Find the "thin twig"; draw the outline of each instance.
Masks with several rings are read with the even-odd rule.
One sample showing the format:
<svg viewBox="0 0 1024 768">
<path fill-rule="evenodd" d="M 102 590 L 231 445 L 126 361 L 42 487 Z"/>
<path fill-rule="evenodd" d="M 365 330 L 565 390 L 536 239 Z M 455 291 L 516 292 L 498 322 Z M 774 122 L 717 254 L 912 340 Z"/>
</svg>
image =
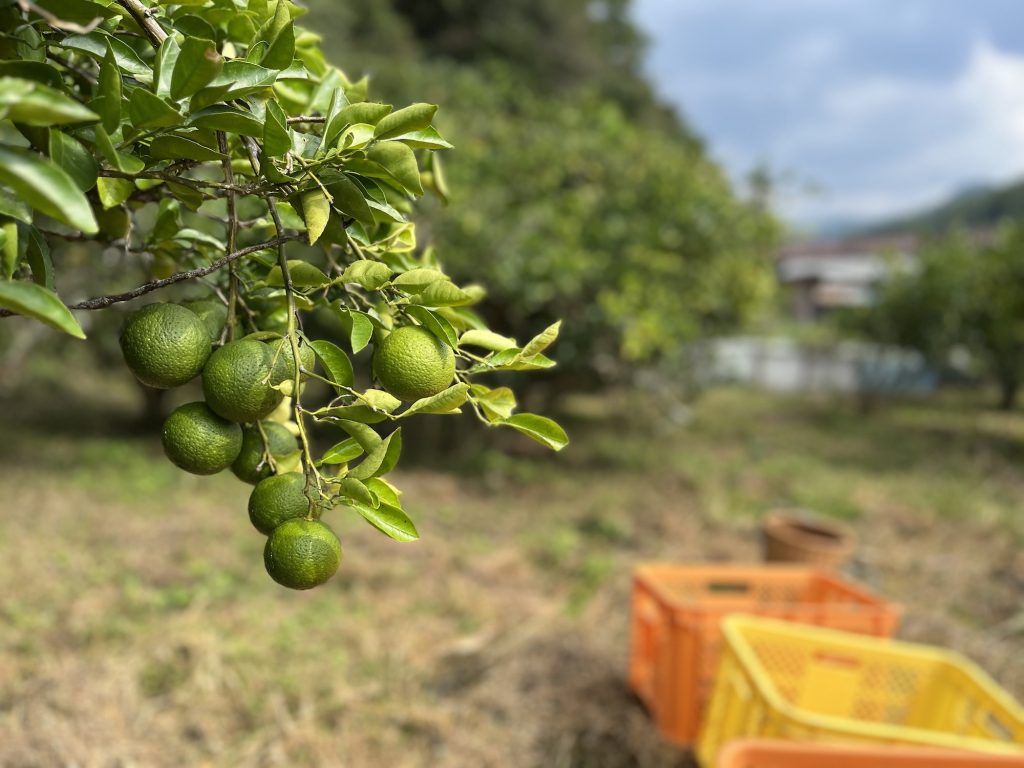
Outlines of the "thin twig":
<svg viewBox="0 0 1024 768">
<path fill-rule="evenodd" d="M 118 0 L 118 3 L 128 11 L 136 22 L 142 29 L 155 47 L 159 48 L 168 35 L 155 19 L 152 10 L 145 5 L 139 0 Z"/>
<path fill-rule="evenodd" d="M 236 194 L 234 190 L 234 175 L 231 160 L 229 145 L 224 131 L 217 131 L 218 149 L 225 156 L 222 164 L 225 183 L 231 188 L 227 194 L 227 208 L 228 220 L 226 249 L 229 253 L 235 251 L 238 226 L 238 220 L 236 204 Z M 238 289 L 236 272 L 234 262 L 229 267 L 228 317 L 227 332 L 228 340 L 234 340 L 236 306 Z"/>
<path fill-rule="evenodd" d="M 267 241 L 243 248 L 226 255 L 205 267 L 173 274 L 168 277 L 144 284 L 128 292 L 91 298 L 68 306 L 70 310 L 96 310 L 105 308 L 117 303 L 126 302 L 161 288 L 180 282 L 205 276 L 239 259 L 256 252 L 280 246 L 289 241 L 301 239 L 304 235 L 295 234 L 280 236 Z M 6 310 L 0 310 L 0 318 L 17 314 Z"/>
<path fill-rule="evenodd" d="M 289 125 L 298 123 L 321 124 L 326 122 L 326 116 L 308 116 L 302 115 L 300 116 L 287 117 L 287 122 Z"/>
</svg>

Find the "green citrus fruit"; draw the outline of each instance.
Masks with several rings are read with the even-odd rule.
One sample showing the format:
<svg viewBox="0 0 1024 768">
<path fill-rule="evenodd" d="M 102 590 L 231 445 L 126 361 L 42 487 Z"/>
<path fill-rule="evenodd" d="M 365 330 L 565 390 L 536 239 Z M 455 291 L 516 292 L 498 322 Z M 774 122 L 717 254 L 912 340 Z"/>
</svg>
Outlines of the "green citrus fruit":
<svg viewBox="0 0 1024 768">
<path fill-rule="evenodd" d="M 228 311 L 226 306 L 219 300 L 209 298 L 207 299 L 198 299 L 181 302 L 182 306 L 197 314 L 206 326 L 211 338 L 215 340 L 219 339 L 226 324 Z"/>
<path fill-rule="evenodd" d="M 269 535 L 280 525 L 289 519 L 305 517 L 309 510 L 309 502 L 304 492 L 306 476 L 295 471 L 264 478 L 254 488 L 249 498 L 248 509 L 250 519 L 255 528 L 265 535 Z"/>
<path fill-rule="evenodd" d="M 402 400 L 411 401 L 437 394 L 448 387 L 455 373 L 455 364 L 453 350 L 424 328 L 417 326 L 404 326 L 395 330 L 378 345 L 373 358 L 373 370 L 382 385 L 389 393 Z"/>
<path fill-rule="evenodd" d="M 255 425 L 244 428 L 241 449 L 231 467 L 234 474 L 242 481 L 253 484 L 273 474 L 270 463 L 265 460 L 265 449 L 269 446 L 270 454 L 277 462 L 295 452 L 298 447 L 296 439 L 284 425 L 271 421 L 260 422 L 267 439 L 267 446 L 264 445 L 263 437 Z"/>
<path fill-rule="evenodd" d="M 207 402 L 212 410 L 223 417 L 236 422 L 254 422 L 267 415 L 274 410 L 284 397 L 270 386 L 271 363 L 269 346 L 252 339 L 230 342 L 212 353 L 203 371 L 203 389 Z"/>
<path fill-rule="evenodd" d="M 267 572 L 278 584 L 294 589 L 308 589 L 324 583 L 334 575 L 341 561 L 341 543 L 331 529 L 322 522 L 300 518 L 287 520 L 275 528 L 268 537 L 264 551 L 264 561 Z"/>
<path fill-rule="evenodd" d="M 295 375 L 294 354 L 292 348 L 291 341 L 287 339 L 278 339 L 267 344 L 271 351 L 271 359 L 274 363 L 274 375 L 271 382 L 278 384 L 286 380 L 294 380 Z M 303 341 L 299 339 L 299 356 L 302 368 L 311 372 L 315 367 L 316 357 L 312 347 Z"/>
<path fill-rule="evenodd" d="M 195 313 L 175 304 L 156 303 L 145 306 L 128 317 L 121 333 L 120 343 L 126 365 L 143 384 L 160 389 L 168 389 L 188 382 L 200 372 L 210 355 L 212 339 L 204 324 Z"/>
<path fill-rule="evenodd" d="M 202 475 L 214 474 L 228 467 L 235 460 L 242 446 L 242 431 L 240 426 L 217 415 L 202 402 L 192 402 L 179 407 L 170 414 L 163 425 L 162 440 L 165 454 L 177 466 L 191 473 Z"/>
</svg>

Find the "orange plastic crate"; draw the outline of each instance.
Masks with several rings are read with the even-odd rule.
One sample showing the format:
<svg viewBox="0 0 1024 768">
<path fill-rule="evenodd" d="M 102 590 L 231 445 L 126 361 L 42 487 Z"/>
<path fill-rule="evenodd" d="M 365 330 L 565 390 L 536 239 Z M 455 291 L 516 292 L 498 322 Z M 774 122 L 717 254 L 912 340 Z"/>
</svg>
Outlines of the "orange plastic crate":
<svg viewBox="0 0 1024 768">
<path fill-rule="evenodd" d="M 923 748 L 893 747 L 864 747 L 804 744 L 766 740 L 744 740 L 731 742 L 722 752 L 717 762 L 717 768 L 1024 768 L 1024 756 L 994 755 Z"/>
<path fill-rule="evenodd" d="M 632 648 L 628 683 L 647 706 L 664 737 L 682 746 L 696 741 L 700 714 L 710 692 L 721 646 L 720 619 L 733 612 L 754 614 L 877 636 L 889 637 L 900 619 L 901 608 L 826 571 L 806 567 L 644 564 L 635 568 L 632 607 Z"/>
</svg>

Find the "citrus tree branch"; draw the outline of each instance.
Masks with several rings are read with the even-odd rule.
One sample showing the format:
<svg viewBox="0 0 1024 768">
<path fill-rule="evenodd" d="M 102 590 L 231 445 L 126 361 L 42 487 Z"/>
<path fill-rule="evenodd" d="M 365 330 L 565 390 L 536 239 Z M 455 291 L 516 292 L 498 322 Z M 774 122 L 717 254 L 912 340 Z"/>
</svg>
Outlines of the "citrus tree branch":
<svg viewBox="0 0 1024 768">
<path fill-rule="evenodd" d="M 159 48 L 168 35 L 155 19 L 152 10 L 139 0 L 118 0 L 119 4 L 129 12 L 135 21 L 144 31 L 154 47 Z"/>
<path fill-rule="evenodd" d="M 105 308 L 117 303 L 126 302 L 151 292 L 179 282 L 199 278 L 210 274 L 250 254 L 280 246 L 289 241 L 300 239 L 303 235 L 293 234 L 280 236 L 270 240 L 249 246 L 228 254 L 205 267 L 179 272 L 162 279 L 151 281 L 127 292 L 91 298 L 74 304 L 67 305 L 70 310 L 96 310 Z M 6 317 L 17 313 L 0 309 L 0 317 Z"/>
</svg>

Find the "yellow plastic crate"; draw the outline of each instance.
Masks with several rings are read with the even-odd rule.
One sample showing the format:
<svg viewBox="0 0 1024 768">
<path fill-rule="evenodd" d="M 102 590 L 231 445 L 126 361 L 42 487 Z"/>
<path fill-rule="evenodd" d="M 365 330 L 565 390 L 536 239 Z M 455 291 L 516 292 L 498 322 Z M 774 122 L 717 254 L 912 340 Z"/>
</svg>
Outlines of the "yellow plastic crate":
<svg viewBox="0 0 1024 768">
<path fill-rule="evenodd" d="M 797 741 L 821 741 L 942 747 L 981 752 L 1024 755 L 1024 709 L 978 667 L 961 655 L 927 646 L 864 637 L 843 632 L 736 614 L 722 621 L 724 645 L 715 686 L 702 726 L 696 753 L 705 767 L 712 767 L 721 747 L 731 739 L 761 737 Z"/>
</svg>

